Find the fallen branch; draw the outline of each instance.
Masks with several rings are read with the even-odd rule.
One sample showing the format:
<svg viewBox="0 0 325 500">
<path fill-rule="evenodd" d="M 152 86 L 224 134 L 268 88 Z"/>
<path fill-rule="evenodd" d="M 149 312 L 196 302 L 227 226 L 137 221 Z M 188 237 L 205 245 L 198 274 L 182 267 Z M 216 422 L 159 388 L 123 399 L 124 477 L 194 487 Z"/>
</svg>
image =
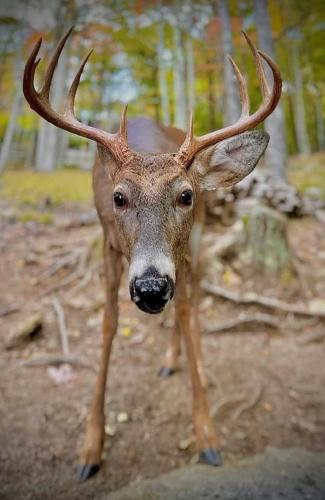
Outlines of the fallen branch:
<svg viewBox="0 0 325 500">
<path fill-rule="evenodd" d="M 231 394 L 223 397 L 218 400 L 211 408 L 210 413 L 213 418 L 214 418 L 223 411 L 225 407 L 233 405 L 237 403 L 241 403 L 245 398 L 245 394 L 243 393 L 240 393 L 236 394 Z"/>
<path fill-rule="evenodd" d="M 4 317 L 10 315 L 19 311 L 20 310 L 18 306 L 10 305 L 9 306 L 5 306 L 0 308 L 0 317 Z"/>
<path fill-rule="evenodd" d="M 274 298 L 266 297 L 252 293 L 247 293 L 242 295 L 232 291 L 227 290 L 217 285 L 214 285 L 204 280 L 201 284 L 203 290 L 216 296 L 241 304 L 255 304 L 270 308 L 276 309 L 283 312 L 306 316 L 325 318 L 325 310 L 312 310 L 308 307 L 296 304 L 287 303 Z"/>
<path fill-rule="evenodd" d="M 267 314 L 260 314 L 239 314 L 238 318 L 227 320 L 210 325 L 205 328 L 205 333 L 210 334 L 224 332 L 245 325 L 257 323 L 260 323 L 282 331 L 282 327 L 281 322 L 272 316 Z"/>
<path fill-rule="evenodd" d="M 68 359 L 71 357 L 70 352 L 68 337 L 68 331 L 66 325 L 64 311 L 62 305 L 57 297 L 52 297 L 52 304 L 58 319 L 58 325 L 62 349 L 63 353 L 63 357 Z"/>
<path fill-rule="evenodd" d="M 67 364 L 74 365 L 83 365 L 77 359 L 71 356 L 63 356 L 59 354 L 40 354 L 28 360 L 22 362 L 22 365 L 30 367 L 38 366 L 55 365 Z"/>
<path fill-rule="evenodd" d="M 313 332 L 310 334 L 306 334 L 299 337 L 297 337 L 297 342 L 302 345 L 308 344 L 314 342 L 320 342 L 324 340 L 325 338 L 325 331 L 315 331 L 317 332 Z"/>
<path fill-rule="evenodd" d="M 260 386 L 256 387 L 256 389 L 247 403 L 244 403 L 235 410 L 231 416 L 232 420 L 235 420 L 239 418 L 245 412 L 254 408 L 259 402 L 263 394 L 264 388 L 265 387 L 261 384 Z"/>
</svg>

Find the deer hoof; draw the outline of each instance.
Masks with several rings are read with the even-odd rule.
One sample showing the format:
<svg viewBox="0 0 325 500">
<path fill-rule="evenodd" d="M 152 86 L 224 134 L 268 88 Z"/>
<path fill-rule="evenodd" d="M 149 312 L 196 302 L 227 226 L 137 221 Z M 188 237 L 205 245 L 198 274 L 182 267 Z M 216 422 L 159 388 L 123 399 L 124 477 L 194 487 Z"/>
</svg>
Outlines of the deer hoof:
<svg viewBox="0 0 325 500">
<path fill-rule="evenodd" d="M 173 368 L 163 367 L 159 370 L 158 375 L 159 377 L 164 378 L 168 378 L 174 374 L 175 372 L 175 370 Z"/>
<path fill-rule="evenodd" d="M 214 466 L 218 466 L 222 465 L 222 458 L 220 452 L 217 450 L 212 448 L 209 448 L 202 450 L 199 457 L 199 461 L 202 463 L 206 463 L 206 464 Z"/>
<path fill-rule="evenodd" d="M 77 477 L 79 482 L 83 482 L 87 480 L 93 476 L 97 473 L 100 467 L 99 464 L 85 464 L 83 465 L 79 465 L 77 469 Z"/>
</svg>

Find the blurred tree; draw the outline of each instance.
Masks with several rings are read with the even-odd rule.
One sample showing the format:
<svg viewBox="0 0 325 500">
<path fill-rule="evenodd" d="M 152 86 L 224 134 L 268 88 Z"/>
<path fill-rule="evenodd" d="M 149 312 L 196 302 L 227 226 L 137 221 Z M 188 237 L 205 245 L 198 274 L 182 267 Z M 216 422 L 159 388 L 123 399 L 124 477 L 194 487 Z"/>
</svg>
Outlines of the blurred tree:
<svg viewBox="0 0 325 500">
<path fill-rule="evenodd" d="M 61 130 L 41 118 L 40 122 L 37 139 L 35 166 L 38 171 L 52 171 L 61 163 L 67 144 L 67 133 Z M 53 79 L 51 87 L 51 104 L 54 109 L 60 109 L 64 101 L 67 84 L 66 77 L 69 57 L 67 48 L 65 48 L 60 57 Z M 75 14 L 74 2 L 69 0 L 60 0 L 56 2 L 54 14 L 56 20 L 54 37 L 52 51 L 68 28 L 76 21 Z"/>
<path fill-rule="evenodd" d="M 186 39 L 186 75 L 187 79 L 188 103 L 188 107 L 189 111 L 194 113 L 195 107 L 195 67 L 193 45 L 192 33 L 193 21 L 193 5 L 192 0 L 188 0 L 186 7 L 186 32 L 187 30 Z"/>
<path fill-rule="evenodd" d="M 227 56 L 233 54 L 232 33 L 228 2 L 225 0 L 216 0 L 217 11 L 219 16 L 221 33 L 221 42 L 223 58 L 224 89 L 225 100 L 224 119 L 224 125 L 228 125 L 235 122 L 238 118 L 240 114 L 240 106 L 236 78 Z"/>
<path fill-rule="evenodd" d="M 174 24 L 173 28 L 174 44 L 174 59 L 173 72 L 174 94 L 174 125 L 184 130 L 187 126 L 187 117 L 186 94 L 186 82 L 185 59 L 182 34 L 178 17 L 180 13 L 181 4 L 178 0 L 174 0 Z"/>
<path fill-rule="evenodd" d="M 294 42 L 291 49 L 292 57 L 292 63 L 293 69 L 295 90 L 293 95 L 294 103 L 294 121 L 298 150 L 300 154 L 310 155 L 311 151 L 307 128 L 304 98 L 303 79 L 300 61 L 299 48 L 298 43 Z"/>
<path fill-rule="evenodd" d="M 265 129 L 270 135 L 270 140 L 269 145 L 266 151 L 266 161 L 272 175 L 277 179 L 282 181 L 286 181 L 286 172 L 287 152 L 286 135 L 283 109 L 280 101 L 275 111 L 272 114 L 265 122 Z M 268 0 L 254 0 L 256 24 L 258 36 L 258 44 L 260 49 L 265 52 L 275 60 L 271 28 L 268 7 Z M 269 72 L 268 73 L 270 80 L 272 79 Z"/>
<path fill-rule="evenodd" d="M 170 113 L 169 94 L 167 76 L 165 58 L 165 31 L 163 14 L 162 9 L 162 1 L 158 0 L 157 4 L 159 15 L 157 26 L 158 36 L 157 51 L 158 67 L 159 89 L 161 105 L 161 120 L 164 125 L 170 125 L 171 122 Z"/>
</svg>

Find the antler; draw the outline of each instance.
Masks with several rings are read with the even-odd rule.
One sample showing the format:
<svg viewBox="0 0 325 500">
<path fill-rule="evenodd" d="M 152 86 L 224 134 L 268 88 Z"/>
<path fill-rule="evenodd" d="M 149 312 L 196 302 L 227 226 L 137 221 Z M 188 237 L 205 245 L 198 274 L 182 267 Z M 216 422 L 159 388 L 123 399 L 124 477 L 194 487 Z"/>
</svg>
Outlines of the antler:
<svg viewBox="0 0 325 500">
<path fill-rule="evenodd" d="M 72 83 L 70 88 L 64 113 L 61 114 L 52 109 L 49 97 L 52 80 L 59 58 L 68 39 L 73 29 L 72 27 L 59 43 L 50 61 L 45 76 L 44 83 L 39 92 L 35 89 L 34 82 L 35 71 L 41 59 L 36 59 L 43 40 L 41 39 L 37 42 L 25 66 L 23 81 L 23 90 L 25 97 L 31 108 L 47 121 L 58 127 L 73 133 L 93 140 L 108 148 L 119 162 L 123 163 L 132 158 L 134 154 L 127 145 L 127 105 L 121 116 L 119 132 L 115 134 L 107 132 L 79 122 L 75 116 L 74 111 L 74 105 L 75 97 L 82 73 L 92 51 L 84 59 Z"/>
<path fill-rule="evenodd" d="M 196 153 L 205 148 L 223 140 L 239 134 L 255 127 L 269 116 L 273 111 L 277 105 L 281 95 L 282 83 L 281 75 L 278 67 L 270 57 L 261 51 L 257 49 L 245 32 L 243 32 L 246 40 L 253 54 L 259 79 L 263 97 L 262 103 L 256 112 L 250 116 L 249 111 L 249 99 L 246 82 L 238 67 L 231 57 L 228 56 L 234 70 L 237 80 L 239 88 L 242 107 L 241 115 L 236 123 L 219 130 L 212 132 L 200 137 L 195 137 L 193 133 L 193 118 L 191 114 L 189 128 L 186 137 L 175 158 L 187 169 Z M 270 91 L 261 58 L 263 58 L 271 69 L 273 77 L 273 85 Z"/>
</svg>

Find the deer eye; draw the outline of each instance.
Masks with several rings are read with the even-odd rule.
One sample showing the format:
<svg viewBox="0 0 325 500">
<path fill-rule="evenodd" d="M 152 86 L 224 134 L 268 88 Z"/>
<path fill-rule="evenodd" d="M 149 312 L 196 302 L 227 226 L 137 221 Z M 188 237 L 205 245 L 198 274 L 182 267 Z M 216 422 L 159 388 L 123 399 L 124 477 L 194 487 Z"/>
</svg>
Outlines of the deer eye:
<svg viewBox="0 0 325 500">
<path fill-rule="evenodd" d="M 128 202 L 127 197 L 123 194 L 120 192 L 115 192 L 113 196 L 114 203 L 115 207 L 120 208 L 124 208 L 127 206 Z"/>
<path fill-rule="evenodd" d="M 182 206 L 190 206 L 192 205 L 193 197 L 193 192 L 190 190 L 184 190 L 180 195 L 178 199 L 178 204 Z"/>
</svg>

